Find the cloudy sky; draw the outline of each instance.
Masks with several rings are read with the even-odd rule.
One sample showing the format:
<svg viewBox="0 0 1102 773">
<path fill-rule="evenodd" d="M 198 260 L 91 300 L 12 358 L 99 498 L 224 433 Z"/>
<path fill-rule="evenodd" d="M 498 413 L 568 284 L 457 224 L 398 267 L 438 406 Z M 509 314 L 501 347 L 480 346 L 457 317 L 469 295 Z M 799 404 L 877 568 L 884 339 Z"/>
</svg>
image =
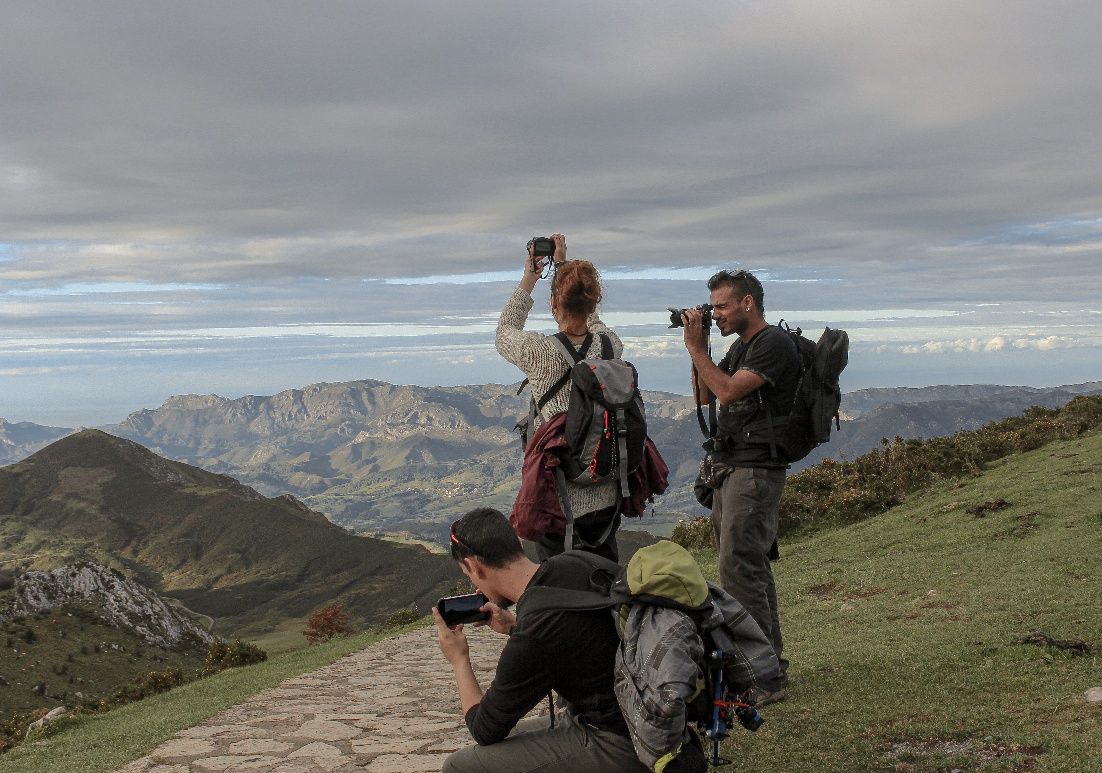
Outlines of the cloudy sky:
<svg viewBox="0 0 1102 773">
<path fill-rule="evenodd" d="M 425 385 L 516 381 L 520 375 L 493 352 L 493 321 L 516 281 L 530 235 L 567 233 L 571 256 L 592 259 L 605 274 L 604 317 L 619 329 L 646 388 L 687 391 L 687 361 L 677 334 L 664 330 L 664 308 L 706 301 L 703 281 L 719 267 L 753 269 L 766 283 L 767 320 L 786 319 L 816 334 L 826 325 L 848 329 L 853 345 L 843 388 L 976 382 L 1051 385 L 1102 379 L 1102 3 L 1082 2 L 576 2 L 6 2 L 0 27 L 0 418 L 65 426 L 111 422 L 180 393 L 267 394 L 316 382 L 370 378 Z M 540 286 L 532 325 L 548 330 L 547 288 Z"/>
</svg>

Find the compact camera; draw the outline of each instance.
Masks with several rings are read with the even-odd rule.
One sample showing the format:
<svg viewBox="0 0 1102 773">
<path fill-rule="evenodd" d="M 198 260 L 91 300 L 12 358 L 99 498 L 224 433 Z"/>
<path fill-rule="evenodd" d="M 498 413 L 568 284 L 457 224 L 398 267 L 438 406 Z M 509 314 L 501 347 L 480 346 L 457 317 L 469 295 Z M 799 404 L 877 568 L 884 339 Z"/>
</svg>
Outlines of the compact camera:
<svg viewBox="0 0 1102 773">
<path fill-rule="evenodd" d="M 449 628 L 462 624 L 480 622 L 488 622 L 491 616 L 489 612 L 480 612 L 481 607 L 489 602 L 485 594 L 477 593 L 441 598 L 437 604 L 437 609 L 444 622 Z"/>
<path fill-rule="evenodd" d="M 552 257 L 555 250 L 555 241 L 550 237 L 545 237 L 535 236 L 529 241 L 527 246 L 531 249 L 534 258 L 545 257 Z"/>
<path fill-rule="evenodd" d="M 670 323 L 669 328 L 675 328 L 684 326 L 682 315 L 688 309 L 679 309 L 672 307 L 668 307 L 670 313 Z M 712 322 L 712 315 L 713 305 L 705 303 L 700 305 L 695 308 L 703 312 L 703 317 L 702 324 L 705 329 L 710 329 Z"/>
</svg>

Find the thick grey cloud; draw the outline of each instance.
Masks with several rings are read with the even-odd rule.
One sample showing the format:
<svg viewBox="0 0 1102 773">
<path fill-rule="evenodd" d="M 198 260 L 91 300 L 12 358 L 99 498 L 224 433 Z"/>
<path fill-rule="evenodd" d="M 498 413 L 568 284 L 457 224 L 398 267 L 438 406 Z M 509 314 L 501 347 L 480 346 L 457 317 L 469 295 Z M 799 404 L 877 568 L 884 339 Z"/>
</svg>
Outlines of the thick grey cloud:
<svg viewBox="0 0 1102 773">
<path fill-rule="evenodd" d="M 0 269 L 9 278 L 81 277 L 162 278 L 166 266 L 192 281 L 266 275 L 427 273 L 443 249 L 464 268 L 500 267 L 505 237 L 553 228 L 570 231 L 610 258 L 690 264 L 728 254 L 775 257 L 810 265 L 864 259 L 937 260 L 930 247 L 990 237 L 1022 225 L 1094 216 L 1102 207 L 1094 163 L 1102 156 L 1099 25 L 1098 3 L 684 3 L 659 5 L 565 3 L 109 3 L 30 3 L 6 13 L 0 59 L 5 117 L 0 132 L 4 235 L 25 257 Z"/>
</svg>

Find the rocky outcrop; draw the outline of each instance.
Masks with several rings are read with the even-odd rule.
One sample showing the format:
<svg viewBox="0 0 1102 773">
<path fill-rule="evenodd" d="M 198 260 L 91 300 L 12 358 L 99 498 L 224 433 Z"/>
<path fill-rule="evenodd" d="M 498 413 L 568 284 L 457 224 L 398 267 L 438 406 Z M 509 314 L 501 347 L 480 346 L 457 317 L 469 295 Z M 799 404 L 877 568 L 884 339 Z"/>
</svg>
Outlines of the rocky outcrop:
<svg viewBox="0 0 1102 773">
<path fill-rule="evenodd" d="M 16 577 L 14 599 L 8 608 L 0 613 L 0 619 L 4 620 L 65 606 L 77 606 L 88 609 L 107 624 L 131 631 L 152 645 L 173 649 L 213 643 L 215 637 L 183 612 L 170 606 L 153 591 L 107 567 L 92 562 L 59 567 L 50 571 L 28 571 Z"/>
<path fill-rule="evenodd" d="M 25 739 L 29 739 L 36 733 L 44 730 L 46 725 L 55 722 L 69 714 L 69 710 L 65 706 L 60 706 L 53 709 L 29 725 L 25 735 Z"/>
</svg>

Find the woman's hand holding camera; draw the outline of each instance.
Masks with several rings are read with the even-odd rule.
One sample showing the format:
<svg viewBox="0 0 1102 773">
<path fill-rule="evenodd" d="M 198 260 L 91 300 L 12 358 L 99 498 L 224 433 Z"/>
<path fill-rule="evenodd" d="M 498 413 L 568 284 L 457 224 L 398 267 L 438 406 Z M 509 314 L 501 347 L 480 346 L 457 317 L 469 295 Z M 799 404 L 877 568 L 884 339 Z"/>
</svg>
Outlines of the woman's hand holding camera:
<svg viewBox="0 0 1102 773">
<path fill-rule="evenodd" d="M 549 237 L 535 237 L 527 245 L 527 256 L 524 263 L 524 268 L 520 285 L 525 291 L 531 293 L 539 279 L 543 278 L 548 259 L 552 260 L 556 266 L 564 262 L 567 254 L 566 237 L 562 234 L 553 234 Z M 549 257 L 547 252 L 548 240 L 554 245 Z M 537 254 L 537 245 L 541 254 Z"/>
<path fill-rule="evenodd" d="M 556 266 L 564 262 L 567 258 L 567 252 L 566 239 L 565 235 L 556 233 L 550 236 L 555 245 L 553 260 Z"/>
</svg>

